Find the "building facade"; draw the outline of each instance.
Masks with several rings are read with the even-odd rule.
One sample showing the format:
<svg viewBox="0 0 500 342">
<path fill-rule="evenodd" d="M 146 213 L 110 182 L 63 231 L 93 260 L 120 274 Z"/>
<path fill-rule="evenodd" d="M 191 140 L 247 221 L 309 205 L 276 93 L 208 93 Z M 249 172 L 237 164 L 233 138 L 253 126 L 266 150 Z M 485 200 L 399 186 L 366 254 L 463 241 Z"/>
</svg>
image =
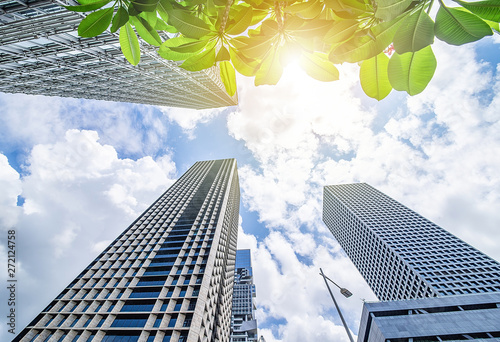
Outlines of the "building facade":
<svg viewBox="0 0 500 342">
<path fill-rule="evenodd" d="M 409 300 L 365 303 L 363 309 L 358 336 L 358 342 L 403 342 L 458 341 L 469 340 L 489 342 L 500 341 L 500 292 L 490 292 L 478 294 L 447 296 Z"/>
<path fill-rule="evenodd" d="M 13 341 L 36 342 L 195 342 L 229 341 L 230 335 L 232 294 L 239 213 L 239 185 L 235 159 L 197 162 L 122 233 L 17 336 Z"/>
<path fill-rule="evenodd" d="M 107 31 L 97 37 L 91 38 L 78 37 L 76 30 L 83 17 L 81 13 L 69 12 L 60 6 L 65 5 L 77 5 L 74 0 L 0 0 L 0 92 L 67 97 L 126 102 L 199 109 L 237 105 L 237 96 L 230 97 L 226 92 L 216 68 L 200 72 L 188 72 L 178 67 L 179 63 L 165 60 L 157 55 L 157 49 L 141 42 L 141 61 L 138 66 L 132 66 L 124 58 L 119 45 L 118 34 Z M 169 37 L 163 34 L 161 39 L 165 40 Z"/>
<path fill-rule="evenodd" d="M 384 302 L 365 303 L 357 342 L 412 342 L 476 340 L 500 341 L 500 264 L 435 224 L 369 185 L 361 183 L 329 186 L 324 187 L 323 220 L 379 299 Z"/>
<path fill-rule="evenodd" d="M 435 224 L 386 195 L 366 183 L 327 186 L 324 189 L 324 199 L 323 220 L 360 272 L 379 300 L 397 300 L 452 295 L 480 293 L 500 291 L 500 264 L 484 254 Z"/>
<path fill-rule="evenodd" d="M 255 306 L 254 299 L 256 295 L 256 290 L 253 281 L 253 276 L 250 250 L 237 250 L 235 268 L 235 279 L 233 291 L 232 311 L 231 330 L 231 342 L 255 342 L 258 340 L 257 327 L 257 322 L 255 316 Z"/>
</svg>

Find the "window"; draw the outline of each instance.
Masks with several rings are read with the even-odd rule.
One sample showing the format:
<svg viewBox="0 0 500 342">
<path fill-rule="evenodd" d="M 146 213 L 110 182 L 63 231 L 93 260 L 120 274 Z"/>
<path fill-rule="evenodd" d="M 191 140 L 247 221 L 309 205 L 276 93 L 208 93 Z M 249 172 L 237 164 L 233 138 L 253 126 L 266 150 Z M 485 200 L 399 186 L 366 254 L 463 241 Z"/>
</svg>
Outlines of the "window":
<svg viewBox="0 0 500 342">
<path fill-rule="evenodd" d="M 155 298 L 159 297 L 160 293 L 160 289 L 136 289 L 130 294 L 129 298 Z"/>
<path fill-rule="evenodd" d="M 97 325 L 97 327 L 101 327 L 105 321 L 107 319 L 103 318 L 102 318 Z"/>
<path fill-rule="evenodd" d="M 47 322 L 45 325 L 46 328 L 52 321 L 53 321 L 54 317 L 51 317 Z"/>
<path fill-rule="evenodd" d="M 157 328 L 158 327 L 160 326 L 161 322 L 163 317 L 162 316 L 158 316 L 160 317 L 157 317 L 154 323 L 153 327 Z"/>
<path fill-rule="evenodd" d="M 182 303 L 183 302 L 178 302 L 180 303 L 176 303 L 173 311 L 179 311 L 181 309 Z"/>
<path fill-rule="evenodd" d="M 36 333 L 32 339 L 29 341 L 32 342 L 41 334 L 39 333 L 40 332 Z"/>
<path fill-rule="evenodd" d="M 63 317 L 61 321 L 58 323 L 57 327 L 63 326 L 61 325 L 64 323 L 67 318 L 68 317 Z"/>
<path fill-rule="evenodd" d="M 75 342 L 80 338 L 81 334 L 82 333 L 77 333 L 73 339 L 72 342 Z"/>
<path fill-rule="evenodd" d="M 92 318 L 88 318 L 86 322 L 84 323 L 83 327 L 87 327 L 90 323 L 92 320 Z"/>
<path fill-rule="evenodd" d="M 147 321 L 147 316 L 123 316 L 121 317 L 117 317 L 113 322 L 110 327 L 140 327 L 140 328 L 144 327 Z"/>
<path fill-rule="evenodd" d="M 141 303 L 137 302 L 135 303 L 131 302 L 127 302 L 122 308 L 121 311 L 124 312 L 137 312 L 141 311 L 148 312 L 152 311 L 153 307 L 154 307 L 154 303 Z"/>
<path fill-rule="evenodd" d="M 73 322 L 71 323 L 70 327 L 74 327 L 77 322 L 78 322 L 79 318 L 75 318 Z"/>
<path fill-rule="evenodd" d="M 177 320 L 177 316 L 172 316 L 172 317 L 169 322 L 168 327 L 175 327 L 176 322 Z"/>
</svg>

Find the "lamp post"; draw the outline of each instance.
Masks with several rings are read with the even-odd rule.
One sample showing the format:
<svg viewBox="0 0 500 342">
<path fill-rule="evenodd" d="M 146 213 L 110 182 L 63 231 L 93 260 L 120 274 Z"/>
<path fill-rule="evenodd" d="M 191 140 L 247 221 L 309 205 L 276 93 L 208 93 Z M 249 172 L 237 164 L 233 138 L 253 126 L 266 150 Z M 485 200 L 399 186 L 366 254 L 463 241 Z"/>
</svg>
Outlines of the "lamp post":
<svg viewBox="0 0 500 342">
<path fill-rule="evenodd" d="M 345 329 L 351 342 L 354 342 L 353 338 L 345 321 L 340 309 L 332 292 L 327 281 L 328 280 L 331 282 L 340 289 L 341 294 L 345 296 L 347 298 L 353 295 L 352 294 L 351 292 L 345 288 L 341 287 L 329 278 L 325 276 L 321 268 L 320 269 L 320 274 L 323 278 L 333 301 L 338 312 Z"/>
</svg>

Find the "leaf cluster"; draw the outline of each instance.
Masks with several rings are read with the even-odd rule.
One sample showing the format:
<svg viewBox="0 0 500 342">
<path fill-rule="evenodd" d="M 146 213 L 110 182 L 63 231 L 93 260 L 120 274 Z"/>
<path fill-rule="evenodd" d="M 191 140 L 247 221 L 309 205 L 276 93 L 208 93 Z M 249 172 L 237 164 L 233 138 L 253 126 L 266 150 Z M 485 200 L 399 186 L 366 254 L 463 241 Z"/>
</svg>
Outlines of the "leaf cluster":
<svg viewBox="0 0 500 342">
<path fill-rule="evenodd" d="M 455 0 L 457 7 L 448 7 L 440 0 L 436 18 L 432 19 L 429 14 L 435 0 L 185 0 L 79 0 L 81 6 L 66 6 L 69 11 L 90 12 L 78 26 L 78 35 L 93 38 L 108 29 L 112 32 L 119 31 L 120 46 L 126 59 L 133 65 L 139 64 L 141 52 L 138 35 L 147 43 L 158 47 L 158 54 L 165 59 L 182 62 L 180 67 L 190 71 L 198 71 L 218 65 L 227 93 L 233 96 L 236 91 L 235 70 L 244 75 L 255 78 L 255 85 L 275 84 L 280 80 L 285 66 L 295 58 L 308 75 L 320 81 L 334 81 L 340 77 L 335 65 L 346 62 L 360 64 L 360 79 L 363 90 L 370 97 L 381 100 L 394 89 L 414 95 L 423 91 L 433 76 L 437 63 L 431 47 L 435 37 L 453 45 L 460 45 L 478 40 L 499 30 L 500 4 L 499 0 L 485 0 L 470 2 Z"/>
</svg>

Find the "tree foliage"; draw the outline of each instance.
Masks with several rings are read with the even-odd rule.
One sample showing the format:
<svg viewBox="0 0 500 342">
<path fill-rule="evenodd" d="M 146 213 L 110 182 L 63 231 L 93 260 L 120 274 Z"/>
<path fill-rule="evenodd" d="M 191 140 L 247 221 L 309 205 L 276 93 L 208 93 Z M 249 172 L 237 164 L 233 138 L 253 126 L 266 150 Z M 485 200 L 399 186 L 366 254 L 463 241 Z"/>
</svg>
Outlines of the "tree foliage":
<svg viewBox="0 0 500 342">
<path fill-rule="evenodd" d="M 380 100 L 387 96 L 393 88 L 414 95 L 423 91 L 433 76 L 437 63 L 431 47 L 435 37 L 453 45 L 460 45 L 478 40 L 499 30 L 500 14 L 500 0 L 468 1 L 454 0 L 457 6 L 449 7 L 438 0 L 439 9 L 434 20 L 429 15 L 434 0 L 186 0 L 79 0 L 81 6 L 66 6 L 69 11 L 92 12 L 83 19 L 78 28 L 79 36 L 95 37 L 110 27 L 111 32 L 119 31 L 119 40 L 123 54 L 131 64 L 136 65 L 140 62 L 139 36 L 149 44 L 157 46 L 159 55 L 167 60 L 182 61 L 180 67 L 190 71 L 199 71 L 218 64 L 222 80 L 229 95 L 236 93 L 235 69 L 245 76 L 255 77 L 255 85 L 276 84 L 281 78 L 284 66 L 295 58 L 309 76 L 321 81 L 334 81 L 340 77 L 335 64 L 345 63 L 360 63 L 360 82 L 367 96 Z M 171 38 L 163 41 L 157 31 L 169 31 Z M 387 53 L 388 48 L 395 52 L 390 59 Z"/>
</svg>

